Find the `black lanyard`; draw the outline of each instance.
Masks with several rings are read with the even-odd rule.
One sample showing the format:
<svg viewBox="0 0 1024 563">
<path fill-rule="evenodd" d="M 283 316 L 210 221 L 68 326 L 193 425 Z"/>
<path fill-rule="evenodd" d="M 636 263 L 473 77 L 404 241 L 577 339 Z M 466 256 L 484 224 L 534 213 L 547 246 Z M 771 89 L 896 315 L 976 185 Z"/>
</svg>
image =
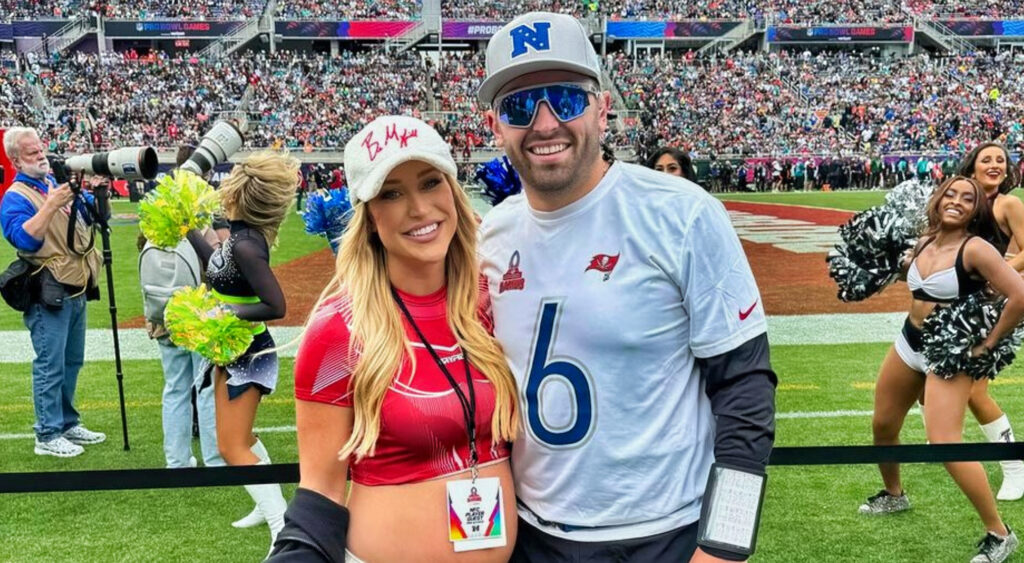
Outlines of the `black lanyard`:
<svg viewBox="0 0 1024 563">
<path fill-rule="evenodd" d="M 470 372 L 468 355 L 464 349 L 462 350 L 466 381 L 469 393 L 467 397 L 418 326 L 395 288 L 391 286 L 391 292 L 399 307 L 423 344 L 430 354 L 438 367 L 445 376 L 459 400 L 462 410 L 469 440 L 470 462 L 474 480 L 476 477 L 478 458 L 476 443 L 476 427 L 475 418 L 477 405 L 474 386 Z"/>
</svg>

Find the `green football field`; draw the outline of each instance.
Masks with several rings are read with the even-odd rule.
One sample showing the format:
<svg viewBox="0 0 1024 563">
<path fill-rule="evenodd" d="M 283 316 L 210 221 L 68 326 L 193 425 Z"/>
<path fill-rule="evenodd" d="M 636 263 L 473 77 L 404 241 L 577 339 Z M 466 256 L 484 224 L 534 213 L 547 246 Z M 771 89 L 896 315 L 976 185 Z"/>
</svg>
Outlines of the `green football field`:
<svg viewBox="0 0 1024 563">
<path fill-rule="evenodd" d="M 916 464 L 905 467 L 904 480 L 914 508 L 907 513 L 886 517 L 864 517 L 857 514 L 858 505 L 882 486 L 874 465 L 771 467 L 755 562 L 954 562 L 970 560 L 983 529 L 969 504 L 940 465 Z M 194 489 L 0 495 L 0 561 L 34 562 L 149 561 L 257 561 L 267 552 L 267 528 L 236 530 L 229 523 L 252 509 L 251 501 L 241 487 Z M 127 361 L 123 367 L 132 451 L 123 452 L 113 361 L 89 361 L 80 378 L 77 403 L 87 426 L 108 433 L 107 443 L 86 447 L 86 454 L 67 460 L 33 455 L 31 434 L 33 420 L 29 363 L 0 363 L 0 472 L 55 472 L 39 479 L 60 479 L 60 470 L 159 468 L 164 465 L 160 422 L 161 368 L 158 359 Z M 772 345 L 772 361 L 780 379 L 777 397 L 777 446 L 862 445 L 870 443 L 870 415 L 875 375 L 889 344 Z M 282 359 L 278 391 L 263 401 L 256 424 L 275 462 L 296 462 L 291 359 Z M 883 192 L 852 193 L 732 194 L 723 197 L 854 210 L 880 203 Z M 141 314 L 135 270 L 134 225 L 117 226 L 115 255 L 131 258 L 116 268 L 119 308 Z M 1019 363 L 1000 375 L 992 387 L 992 394 L 1024 432 L 1024 363 Z M 302 222 L 296 215 L 284 225 L 293 236 L 282 235 L 282 246 L 275 251 L 276 264 L 326 246 L 322 240 L 300 234 Z M 1000 503 L 1000 510 L 1009 525 L 1024 528 L 1024 500 Z M 906 443 L 925 442 L 920 415 L 909 415 L 903 437 Z M 90 311 L 92 327 L 110 326 L 104 300 Z M 0 315 L 0 330 L 22 330 L 21 319 L 5 310 Z M 970 443 L 984 440 L 975 422 L 967 420 L 964 439 Z M 993 487 L 998 487 L 998 465 L 986 462 Z M 294 487 L 287 485 L 284 492 L 289 498 Z"/>
</svg>

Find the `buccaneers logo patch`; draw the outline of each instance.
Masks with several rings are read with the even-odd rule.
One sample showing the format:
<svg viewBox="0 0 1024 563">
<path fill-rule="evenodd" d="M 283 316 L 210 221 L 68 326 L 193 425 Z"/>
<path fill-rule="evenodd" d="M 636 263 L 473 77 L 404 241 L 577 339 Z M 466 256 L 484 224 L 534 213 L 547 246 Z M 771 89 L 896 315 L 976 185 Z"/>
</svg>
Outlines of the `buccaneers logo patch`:
<svg viewBox="0 0 1024 563">
<path fill-rule="evenodd" d="M 607 281 L 618 262 L 620 254 L 613 255 L 615 256 L 604 254 L 598 254 L 593 256 L 589 265 L 584 271 L 596 270 L 604 274 L 603 281 Z"/>
</svg>

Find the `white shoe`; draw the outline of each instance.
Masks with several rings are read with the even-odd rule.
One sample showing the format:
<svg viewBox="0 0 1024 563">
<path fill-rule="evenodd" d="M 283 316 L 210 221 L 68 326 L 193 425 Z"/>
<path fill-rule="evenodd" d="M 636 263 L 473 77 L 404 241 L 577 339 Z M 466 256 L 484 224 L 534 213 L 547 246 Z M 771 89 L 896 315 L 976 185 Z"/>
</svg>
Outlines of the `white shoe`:
<svg viewBox="0 0 1024 563">
<path fill-rule="evenodd" d="M 238 520 L 234 521 L 231 525 L 235 528 L 244 529 L 258 526 L 262 524 L 266 523 L 266 519 L 257 505 L 249 514 Z"/>
<path fill-rule="evenodd" d="M 91 431 L 80 424 L 63 433 L 63 437 L 75 444 L 82 445 L 86 445 L 102 443 L 106 440 L 106 435 L 103 433 Z"/>
<path fill-rule="evenodd" d="M 84 452 L 84 448 L 75 444 L 62 436 L 46 442 L 35 441 L 34 453 L 38 455 L 50 455 L 58 457 L 66 458 L 78 456 Z"/>
</svg>

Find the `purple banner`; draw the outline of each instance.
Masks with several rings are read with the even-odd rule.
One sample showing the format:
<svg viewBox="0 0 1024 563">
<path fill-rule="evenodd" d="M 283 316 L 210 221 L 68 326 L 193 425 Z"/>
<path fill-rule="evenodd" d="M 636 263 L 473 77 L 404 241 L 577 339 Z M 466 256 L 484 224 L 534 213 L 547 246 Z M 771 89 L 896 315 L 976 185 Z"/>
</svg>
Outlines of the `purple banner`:
<svg viewBox="0 0 1024 563">
<path fill-rule="evenodd" d="M 13 42 L 13 24 L 4 24 L 0 23 L 0 41 L 7 42 Z"/>
<path fill-rule="evenodd" d="M 26 20 L 22 21 L 17 21 L 13 22 L 13 28 L 12 37 L 40 37 L 45 34 L 52 35 L 69 23 L 70 20 L 49 20 L 29 21 Z"/>
<path fill-rule="evenodd" d="M 956 34 L 962 36 L 978 37 L 993 36 L 1020 36 L 1024 35 L 1024 20 L 947 20 L 939 22 L 947 27 Z"/>
<path fill-rule="evenodd" d="M 325 38 L 358 39 L 385 39 L 399 36 L 407 32 L 415 26 L 417 22 L 399 21 L 299 21 L 277 20 L 275 24 L 275 33 L 288 38 Z"/>
<path fill-rule="evenodd" d="M 616 39 L 663 38 L 686 38 L 690 37 L 699 38 L 710 38 L 722 36 L 738 26 L 741 22 L 735 21 L 608 21 L 606 25 L 606 32 L 609 38 Z"/>
<path fill-rule="evenodd" d="M 707 22 L 693 21 L 681 21 L 677 22 L 667 22 L 665 33 L 665 37 L 687 37 L 708 38 L 719 37 L 724 35 L 738 26 L 742 22 L 736 21 L 711 21 Z"/>
<path fill-rule="evenodd" d="M 488 39 L 504 25 L 504 22 L 488 21 L 444 21 L 442 29 L 442 35 L 444 39 Z"/>
</svg>

